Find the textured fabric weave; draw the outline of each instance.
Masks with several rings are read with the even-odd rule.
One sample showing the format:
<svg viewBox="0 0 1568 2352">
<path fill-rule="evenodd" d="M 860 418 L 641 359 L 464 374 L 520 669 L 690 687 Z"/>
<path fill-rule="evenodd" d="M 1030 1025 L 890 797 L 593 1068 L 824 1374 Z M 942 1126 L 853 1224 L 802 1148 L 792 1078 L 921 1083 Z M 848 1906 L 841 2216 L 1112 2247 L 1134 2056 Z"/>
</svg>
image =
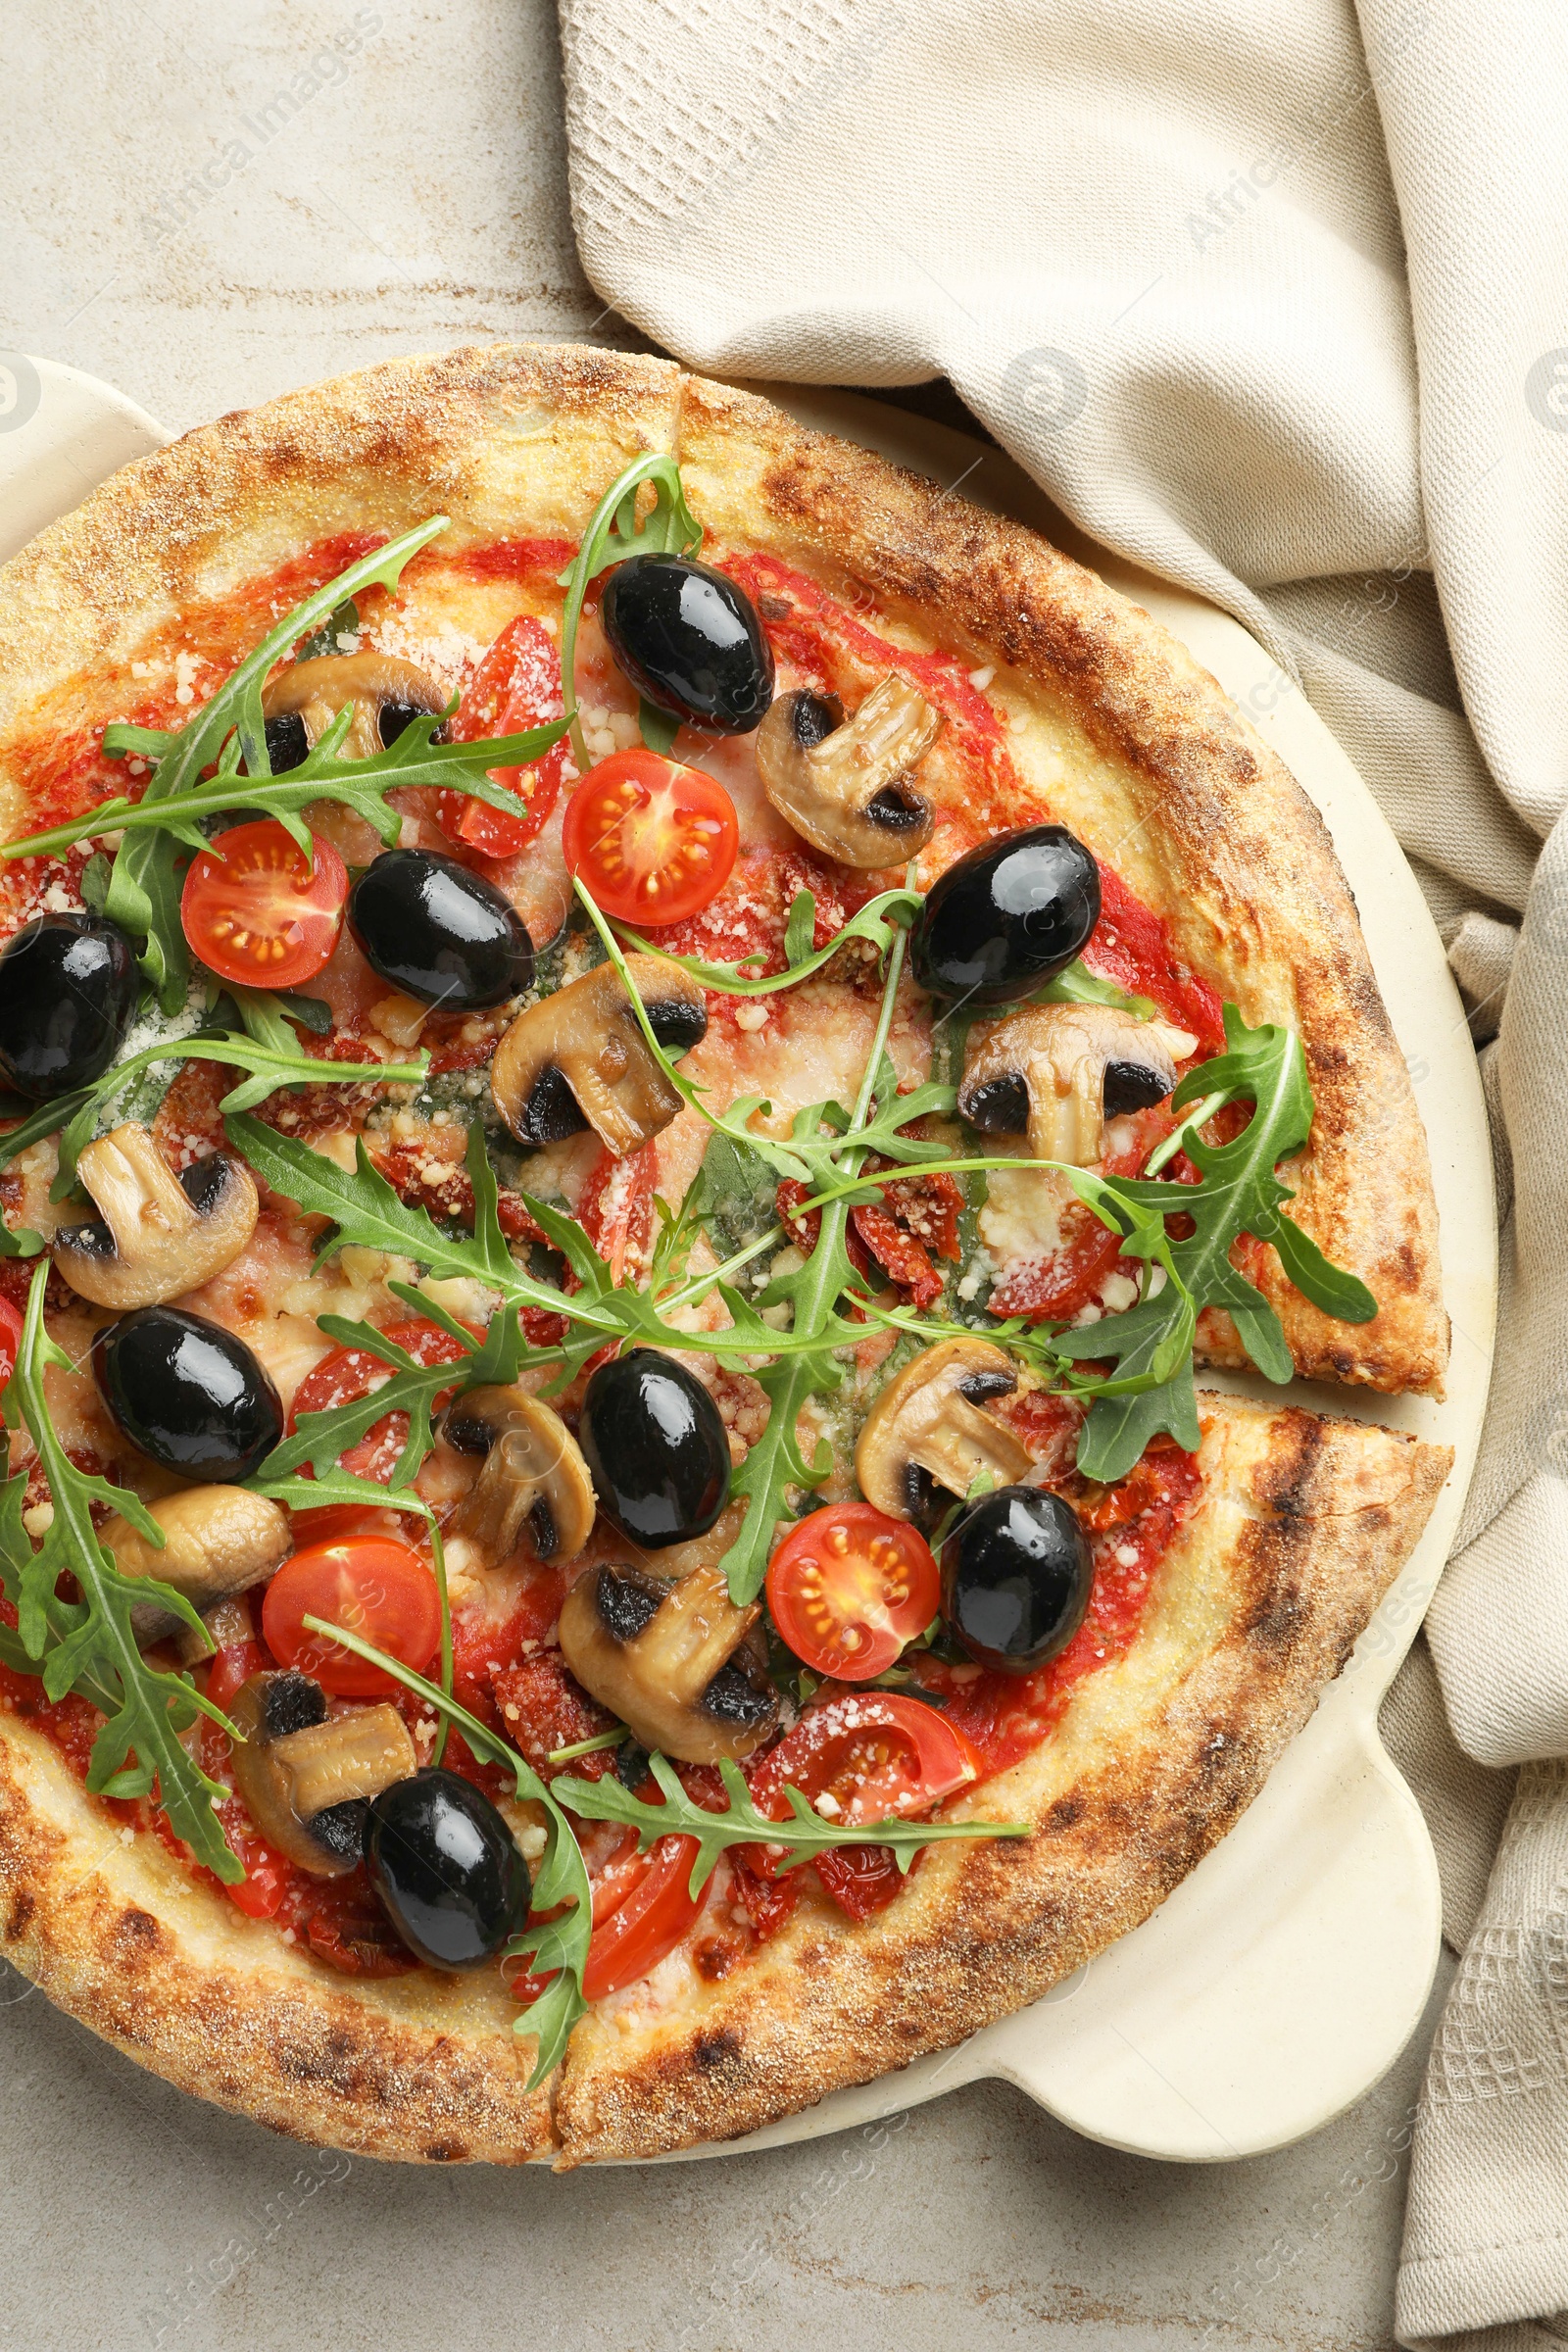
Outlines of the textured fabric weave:
<svg viewBox="0 0 1568 2352">
<path fill-rule="evenodd" d="M 1414 1773 L 1447 1867 L 1450 1934 L 1480 1911 L 1435 2052 L 1417 2137 L 1398 2329 L 1515 2352 L 1568 2305 L 1568 831 L 1551 832 L 1568 801 L 1568 364 L 1561 225 L 1568 217 L 1568 20 L 1543 1 L 1325 0 L 561 0 L 574 216 L 585 269 L 606 301 L 689 364 L 725 375 L 895 387 L 942 375 L 1066 512 L 1101 542 L 1219 603 L 1250 627 L 1346 746 L 1399 835 L 1444 930 L 1485 1057 L 1504 1206 L 1502 1339 L 1479 1475 L 1429 1631 L 1457 1750 L 1435 1719 L 1425 1651 L 1390 1697 L 1389 1732 Z M 1522 1763 L 1505 1842 L 1484 1896 L 1482 1849 Z"/>
</svg>

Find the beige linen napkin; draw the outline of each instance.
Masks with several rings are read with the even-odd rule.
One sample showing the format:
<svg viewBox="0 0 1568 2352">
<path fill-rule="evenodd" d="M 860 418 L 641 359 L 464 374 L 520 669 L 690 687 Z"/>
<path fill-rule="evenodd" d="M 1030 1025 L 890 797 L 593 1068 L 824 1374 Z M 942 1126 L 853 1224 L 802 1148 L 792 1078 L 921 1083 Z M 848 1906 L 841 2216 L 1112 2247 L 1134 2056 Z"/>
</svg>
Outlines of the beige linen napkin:
<svg viewBox="0 0 1568 2352">
<path fill-rule="evenodd" d="M 1568 216 L 1568 21 L 1542 0 L 1364 0 L 1359 15 L 1332 0 L 561 0 L 574 217 L 585 269 L 605 300 L 688 363 L 724 374 L 893 387 L 947 374 L 975 414 L 1086 531 L 1229 609 L 1260 637 L 1348 749 L 1413 859 L 1485 1043 L 1500 1157 L 1511 1168 L 1499 1368 L 1463 1537 L 1419 1651 L 1390 1703 L 1389 1734 L 1420 1784 L 1446 1866 L 1449 1932 L 1469 1943 L 1432 2061 L 1416 2143 L 1398 2326 L 1405 2341 L 1493 2330 L 1498 2352 L 1568 2300 L 1568 831 L 1540 848 L 1568 801 L 1568 346 L 1562 234 Z M 1501 1853 L 1483 1894 L 1486 1849 L 1508 1792 L 1494 1771 L 1524 1762 Z M 1434 1659 L 1458 1747 L 1431 1702 Z"/>
</svg>

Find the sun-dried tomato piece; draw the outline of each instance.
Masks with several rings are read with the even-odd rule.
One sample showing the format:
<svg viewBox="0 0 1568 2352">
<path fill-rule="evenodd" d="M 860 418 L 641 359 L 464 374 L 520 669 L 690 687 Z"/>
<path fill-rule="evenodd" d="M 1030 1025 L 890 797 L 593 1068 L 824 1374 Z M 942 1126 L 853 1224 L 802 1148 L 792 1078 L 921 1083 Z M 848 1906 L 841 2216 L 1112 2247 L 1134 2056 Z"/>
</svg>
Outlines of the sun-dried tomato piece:
<svg viewBox="0 0 1568 2352">
<path fill-rule="evenodd" d="M 574 1679 L 557 1651 L 542 1650 L 514 1666 L 502 1669 L 492 1676 L 492 1690 L 505 1737 L 544 1778 L 564 1768 L 550 1763 L 552 1753 L 614 1729 L 614 1718 L 596 1702 Z M 613 1767 L 616 1751 L 603 1748 L 573 1760 L 570 1769 L 581 1777 L 596 1780 Z"/>
</svg>

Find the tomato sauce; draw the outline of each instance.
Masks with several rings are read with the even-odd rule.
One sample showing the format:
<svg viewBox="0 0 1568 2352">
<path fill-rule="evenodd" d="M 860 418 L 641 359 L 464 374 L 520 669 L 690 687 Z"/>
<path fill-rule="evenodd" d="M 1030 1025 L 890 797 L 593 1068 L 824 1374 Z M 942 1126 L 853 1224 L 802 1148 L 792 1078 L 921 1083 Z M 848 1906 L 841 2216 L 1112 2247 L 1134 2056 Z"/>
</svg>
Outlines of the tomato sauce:
<svg viewBox="0 0 1568 2352">
<path fill-rule="evenodd" d="M 578 553 L 575 544 L 564 539 L 543 537 L 497 541 L 465 551 L 460 555 L 438 558 L 450 567 L 477 580 L 530 580 L 542 575 L 554 585 Z"/>
</svg>

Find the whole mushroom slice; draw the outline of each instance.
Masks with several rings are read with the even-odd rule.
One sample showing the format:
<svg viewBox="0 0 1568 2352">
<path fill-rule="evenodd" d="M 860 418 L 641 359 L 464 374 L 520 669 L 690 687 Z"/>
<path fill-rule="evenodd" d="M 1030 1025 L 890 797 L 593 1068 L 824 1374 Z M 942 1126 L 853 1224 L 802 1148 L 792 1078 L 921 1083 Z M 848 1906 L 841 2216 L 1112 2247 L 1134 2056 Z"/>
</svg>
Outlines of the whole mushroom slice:
<svg viewBox="0 0 1568 2352">
<path fill-rule="evenodd" d="M 682 1761 L 710 1763 L 746 1757 L 772 1735 L 779 1717 L 779 1695 L 743 1643 L 761 1613 L 759 1602 L 740 1609 L 730 1601 L 725 1578 L 715 1563 L 696 1569 L 673 1587 L 628 1566 L 606 1566 L 579 1577 L 567 1596 L 560 1620 L 561 1652 L 579 1683 L 622 1720 L 642 1746 Z"/>
<path fill-rule="evenodd" d="M 625 988 L 613 966 L 607 962 L 521 1012 L 509 1027 L 494 1057 L 491 1091 L 499 1113 L 516 1140 L 532 1148 L 556 1142 L 591 1126 L 615 1156 L 628 1157 L 670 1123 L 682 1101 L 650 1050 Z M 678 1058 L 706 1036 L 708 1018 L 703 989 L 679 966 L 658 956 L 639 954 L 626 957 L 627 969 L 662 1048 Z"/>
<path fill-rule="evenodd" d="M 985 1400 L 1013 1391 L 1016 1377 L 1004 1350 L 982 1340 L 964 1337 L 943 1342 L 919 1355 L 882 1389 L 861 1430 L 856 1449 L 856 1475 L 865 1500 L 892 1517 L 920 1523 L 930 1516 L 936 1487 L 964 1499 L 982 1478 L 999 1487 L 1018 1482 L 1032 1466 L 1032 1456 L 1005 1426 L 981 1408 Z"/>
<path fill-rule="evenodd" d="M 241 1686 L 226 1711 L 244 1738 L 232 1748 L 231 1769 L 235 1786 L 266 1841 L 313 1876 L 328 1878 L 344 1875 L 360 1861 L 365 1802 L 418 1771 L 417 1756 L 399 1711 L 387 1702 L 329 1717 L 325 1695 L 313 1678 L 287 1670 L 258 1673 Z"/>
<path fill-rule="evenodd" d="M 220 1153 L 198 1161 L 176 1178 L 146 1128 L 126 1124 L 88 1146 L 79 1156 L 77 1175 L 101 1212 L 100 1219 L 61 1230 L 54 1239 L 55 1265 L 71 1287 L 87 1299 L 118 1312 L 163 1303 L 196 1289 L 232 1262 L 248 1243 L 260 1213 L 257 1187 L 244 1163 Z"/>
<path fill-rule="evenodd" d="M 1050 1004 L 1026 1007 L 1007 1017 L 968 1052 L 958 1098 L 959 1112 L 974 1126 L 991 1133 L 1026 1133 L 1032 1154 L 1083 1167 L 1102 1159 L 1105 1120 L 1161 1102 L 1177 1084 L 1177 1064 L 1157 1029 L 1122 1009 L 1093 1005 Z"/>
<path fill-rule="evenodd" d="M 368 759 L 388 748 L 415 715 L 442 713 L 451 698 L 437 681 L 412 662 L 368 651 L 352 655 L 325 657 L 300 662 L 277 673 L 263 691 L 263 707 L 274 770 L 299 763 L 344 706 L 353 706 L 354 716 L 340 753 L 350 759 Z M 276 757 L 284 731 L 271 724 L 293 716 L 300 720 L 304 738 L 293 760 Z"/>
<path fill-rule="evenodd" d="M 160 1549 L 119 1514 L 106 1521 L 101 1538 L 127 1578 L 154 1578 L 179 1592 L 200 1615 L 270 1577 L 294 1548 L 288 1515 L 278 1504 L 231 1484 L 188 1487 L 150 1505 L 150 1514 L 166 1538 Z M 140 1642 L 159 1640 L 180 1623 L 157 1603 L 135 1603 L 131 1613 L 132 1629 Z M 199 1641 L 188 1627 L 179 1627 L 181 1651 L 189 1664 L 211 1653 L 217 1643 Z"/>
<path fill-rule="evenodd" d="M 596 1516 L 596 1498 L 589 1470 L 575 1439 L 552 1407 L 519 1387 L 486 1386 L 465 1392 L 447 1408 L 441 1434 L 460 1452 L 484 1456 L 476 1482 L 455 1517 L 453 1529 L 470 1540 L 494 1565 L 514 1554 L 525 1528 L 537 1557 L 553 1564 L 574 1558 L 586 1544 Z"/>
<path fill-rule="evenodd" d="M 870 692 L 849 719 L 838 699 L 800 689 L 774 701 L 757 735 L 757 766 L 769 802 L 810 845 L 841 863 L 866 870 L 906 860 L 929 841 L 936 820 L 930 804 L 915 788 L 910 776 L 935 740 L 942 723 L 940 714 L 897 673 L 888 673 Z"/>
</svg>

